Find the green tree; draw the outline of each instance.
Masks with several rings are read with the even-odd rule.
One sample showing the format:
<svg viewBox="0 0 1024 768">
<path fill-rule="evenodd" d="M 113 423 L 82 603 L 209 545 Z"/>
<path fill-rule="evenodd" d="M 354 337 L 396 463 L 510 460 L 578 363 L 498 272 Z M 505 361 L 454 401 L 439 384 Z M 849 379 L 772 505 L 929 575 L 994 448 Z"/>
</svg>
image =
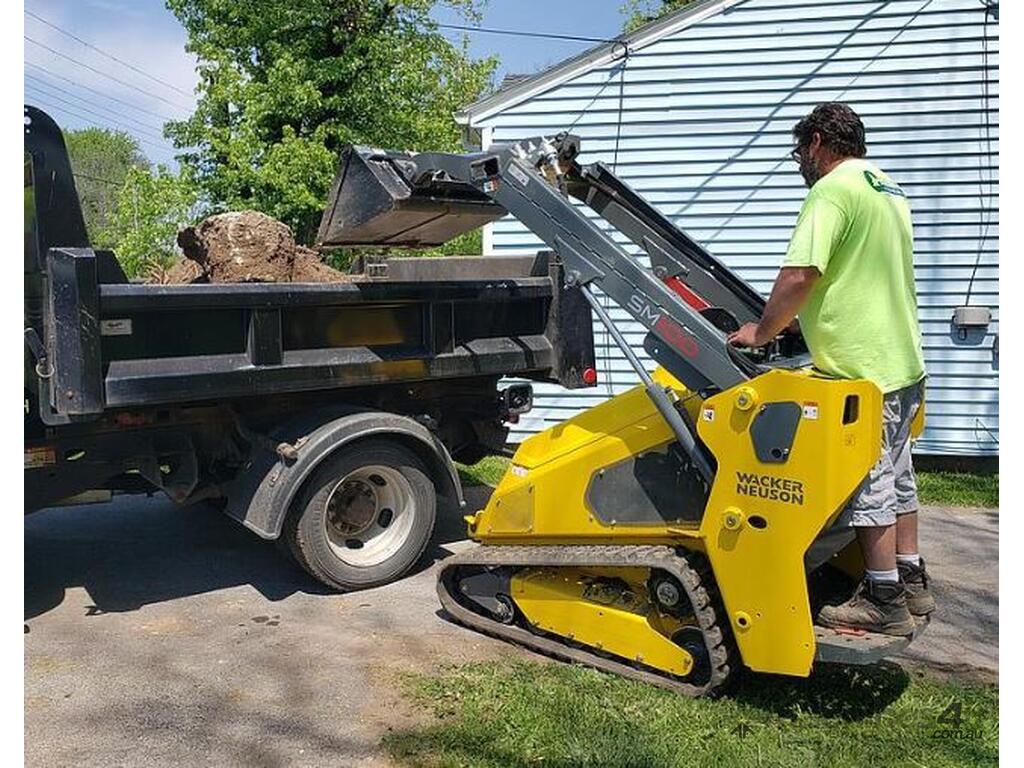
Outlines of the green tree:
<svg viewBox="0 0 1024 768">
<path fill-rule="evenodd" d="M 619 9 L 626 17 L 624 25 L 624 31 L 629 32 L 668 13 L 678 10 L 696 1 L 697 0 L 627 0 Z"/>
<path fill-rule="evenodd" d="M 199 101 L 191 118 L 167 125 L 168 134 L 184 152 L 183 160 L 207 197 L 219 209 L 253 208 L 274 216 L 291 226 L 299 243 L 313 238 L 343 144 L 358 143 L 394 148 L 456 150 L 460 135 L 451 113 L 478 97 L 490 82 L 495 60 L 471 60 L 464 45 L 454 45 L 440 34 L 429 14 L 440 0 L 166 0 L 188 34 L 187 49 L 199 58 Z M 477 0 L 447 0 L 443 3 L 472 18 L 477 14 Z"/>
<path fill-rule="evenodd" d="M 125 132 L 98 128 L 65 131 L 64 136 L 89 237 L 94 247 L 112 247 L 116 244 L 110 237 L 110 223 L 117 203 L 119 192 L 130 169 L 148 169 L 150 164 L 135 138 Z"/>
<path fill-rule="evenodd" d="M 146 277 L 154 271 L 171 266 L 178 258 L 176 239 L 178 230 L 196 221 L 202 214 L 197 186 L 185 171 L 174 174 L 161 164 L 153 171 L 135 167 L 129 168 L 119 192 L 110 222 L 108 233 L 115 246 L 119 262 L 129 277 Z"/>
</svg>

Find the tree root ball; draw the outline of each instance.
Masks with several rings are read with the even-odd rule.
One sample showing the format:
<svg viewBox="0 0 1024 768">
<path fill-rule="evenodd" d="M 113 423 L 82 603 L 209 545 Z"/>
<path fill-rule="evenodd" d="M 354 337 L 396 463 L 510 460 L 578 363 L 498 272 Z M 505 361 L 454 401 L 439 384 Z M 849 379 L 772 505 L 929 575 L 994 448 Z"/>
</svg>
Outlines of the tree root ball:
<svg viewBox="0 0 1024 768">
<path fill-rule="evenodd" d="M 179 231 L 177 241 L 186 258 L 155 278 L 158 283 L 302 282 L 318 283 L 346 281 L 352 277 L 324 264 L 315 251 L 296 244 L 288 225 L 257 211 L 240 211 L 214 215 L 194 226 Z"/>
</svg>

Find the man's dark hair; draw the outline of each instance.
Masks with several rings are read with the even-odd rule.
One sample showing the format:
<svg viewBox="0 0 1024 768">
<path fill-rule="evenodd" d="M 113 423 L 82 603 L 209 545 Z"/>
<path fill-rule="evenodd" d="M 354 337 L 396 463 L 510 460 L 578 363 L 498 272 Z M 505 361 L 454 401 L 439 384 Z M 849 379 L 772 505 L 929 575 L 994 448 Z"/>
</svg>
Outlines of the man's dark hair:
<svg viewBox="0 0 1024 768">
<path fill-rule="evenodd" d="M 817 106 L 794 126 L 792 132 L 798 147 L 805 147 L 812 141 L 814 133 L 820 133 L 822 145 L 836 154 L 845 157 L 862 157 L 866 156 L 865 128 L 859 116 L 848 105 L 838 102 L 826 102 Z"/>
</svg>

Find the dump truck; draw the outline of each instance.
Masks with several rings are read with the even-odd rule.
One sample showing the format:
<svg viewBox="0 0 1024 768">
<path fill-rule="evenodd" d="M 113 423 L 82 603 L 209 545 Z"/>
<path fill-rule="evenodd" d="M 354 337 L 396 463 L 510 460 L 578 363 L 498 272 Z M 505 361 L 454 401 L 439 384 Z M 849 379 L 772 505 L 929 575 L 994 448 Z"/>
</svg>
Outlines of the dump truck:
<svg viewBox="0 0 1024 768">
<path fill-rule="evenodd" d="M 357 258 L 349 280 L 333 283 L 138 284 L 127 279 L 113 252 L 90 247 L 63 137 L 55 122 L 39 109 L 25 106 L 24 438 L 26 511 L 126 494 L 162 492 L 181 505 L 207 501 L 264 539 L 279 540 L 302 567 L 328 587 L 346 590 L 375 586 L 399 577 L 417 561 L 431 537 L 437 514 L 458 514 L 464 503 L 456 461 L 470 463 L 504 448 L 509 424 L 532 407 L 531 381 L 555 382 L 572 389 L 594 384 L 594 352 L 590 310 L 579 289 L 567 288 L 560 263 L 548 253 L 513 257 Z M 344 154 L 318 239 L 326 246 L 343 220 L 352 232 L 348 242 L 371 241 L 381 233 L 358 231 L 357 221 L 385 209 L 393 213 L 389 241 L 412 247 L 433 246 L 504 215 L 504 208 L 480 193 L 440 181 L 411 188 L 395 173 L 369 174 L 358 152 Z M 337 191 L 361 189 L 339 201 Z"/>
</svg>

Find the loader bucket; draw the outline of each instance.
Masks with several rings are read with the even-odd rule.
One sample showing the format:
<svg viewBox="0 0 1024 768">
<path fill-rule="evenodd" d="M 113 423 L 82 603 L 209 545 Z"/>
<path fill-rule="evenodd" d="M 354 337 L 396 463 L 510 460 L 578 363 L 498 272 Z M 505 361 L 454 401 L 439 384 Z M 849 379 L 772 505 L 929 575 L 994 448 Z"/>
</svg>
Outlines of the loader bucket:
<svg viewBox="0 0 1024 768">
<path fill-rule="evenodd" d="M 427 247 L 440 245 L 463 233 L 473 230 L 504 215 L 505 209 L 469 184 L 434 180 L 416 186 L 408 176 L 410 155 L 384 152 L 363 147 L 348 146 L 343 152 L 339 171 L 333 183 L 317 236 L 317 244 L 326 248 L 346 246 L 384 246 Z"/>
</svg>

